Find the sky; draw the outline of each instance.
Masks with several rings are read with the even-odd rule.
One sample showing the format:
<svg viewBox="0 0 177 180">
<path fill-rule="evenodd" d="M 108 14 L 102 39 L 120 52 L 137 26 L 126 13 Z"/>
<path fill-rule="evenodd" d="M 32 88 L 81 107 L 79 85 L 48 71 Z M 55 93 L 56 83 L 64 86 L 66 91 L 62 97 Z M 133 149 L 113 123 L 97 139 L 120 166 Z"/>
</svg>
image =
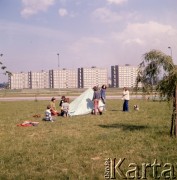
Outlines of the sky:
<svg viewBox="0 0 177 180">
<path fill-rule="evenodd" d="M 137 66 L 143 59 L 143 54 L 153 49 L 160 50 L 168 55 L 172 55 L 173 61 L 177 64 L 177 9 L 177 0 L 0 0 L 0 54 L 4 55 L 0 59 L 10 72 L 26 72 L 30 71 L 39 72 L 42 70 L 59 69 L 57 68 L 75 69 L 81 67 L 89 67 L 93 66 L 110 69 L 112 65 L 123 65 L 128 64 Z M 3 80 L 4 76 L 1 71 L 0 76 L 0 82 Z"/>
</svg>

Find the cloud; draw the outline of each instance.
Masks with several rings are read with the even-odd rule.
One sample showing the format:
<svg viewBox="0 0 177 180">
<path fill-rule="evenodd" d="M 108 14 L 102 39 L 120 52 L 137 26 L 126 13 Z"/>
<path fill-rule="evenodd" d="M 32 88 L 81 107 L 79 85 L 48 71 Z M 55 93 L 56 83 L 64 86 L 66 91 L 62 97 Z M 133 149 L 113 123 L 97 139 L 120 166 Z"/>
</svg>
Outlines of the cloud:
<svg viewBox="0 0 177 180">
<path fill-rule="evenodd" d="M 136 44 L 143 45 L 144 43 L 144 41 L 138 38 L 131 38 L 133 39 L 128 39 L 124 41 L 124 44 Z"/>
<path fill-rule="evenodd" d="M 117 41 L 117 43 L 122 44 L 123 49 L 124 48 L 128 46 L 131 47 L 136 48 L 132 46 L 153 48 L 169 46 L 167 44 L 174 41 L 174 37 L 177 36 L 177 29 L 176 29 L 169 25 L 163 24 L 153 21 L 148 21 L 150 22 L 142 23 L 129 23 L 124 30 L 125 31 L 119 32 L 114 32 L 111 34 L 111 38 L 113 41 Z"/>
<path fill-rule="evenodd" d="M 93 19 L 96 19 L 98 23 L 98 20 L 103 23 L 113 23 L 122 21 L 122 24 L 128 21 L 132 20 L 136 20 L 140 18 L 138 13 L 134 11 L 134 12 L 119 11 L 118 13 L 114 11 L 112 11 L 108 8 L 104 8 L 106 7 L 102 8 L 97 8 L 96 11 L 95 9 L 91 15 Z"/>
<path fill-rule="evenodd" d="M 147 33 L 150 34 L 152 34 L 165 33 L 170 30 L 170 32 L 173 28 L 171 26 L 158 23 L 159 22 L 152 21 L 148 21 L 150 22 L 142 23 L 138 23 L 130 24 L 127 26 L 127 30 L 130 30 L 137 33 L 138 35 L 141 31 L 141 34 L 147 35 Z"/>
<path fill-rule="evenodd" d="M 47 11 L 48 7 L 54 4 L 55 2 L 55 0 L 22 0 L 22 3 L 24 7 L 22 11 L 21 12 L 21 16 L 25 18 L 27 18 L 38 13 L 39 11 L 43 11 L 43 12 Z"/>
<path fill-rule="evenodd" d="M 58 11 L 59 15 L 63 17 L 63 16 L 67 16 L 68 15 L 68 11 L 66 9 L 62 8 L 61 7 Z"/>
<path fill-rule="evenodd" d="M 107 8 L 100 8 L 96 9 L 92 14 L 92 17 L 99 19 L 101 22 L 107 23 L 111 23 L 119 21 L 122 19 L 122 15 L 121 17 L 118 13 L 114 12 L 113 12 Z"/>
<path fill-rule="evenodd" d="M 110 4 L 115 4 L 120 5 L 128 1 L 126 0 L 108 0 L 106 1 Z"/>
</svg>

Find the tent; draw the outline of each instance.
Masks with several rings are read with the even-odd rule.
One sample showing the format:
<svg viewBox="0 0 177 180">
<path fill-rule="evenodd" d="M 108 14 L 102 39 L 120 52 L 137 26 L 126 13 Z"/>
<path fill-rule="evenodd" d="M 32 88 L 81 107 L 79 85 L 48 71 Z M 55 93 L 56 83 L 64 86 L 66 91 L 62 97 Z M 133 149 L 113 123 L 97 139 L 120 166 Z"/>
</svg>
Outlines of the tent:
<svg viewBox="0 0 177 180">
<path fill-rule="evenodd" d="M 70 116 L 79 115 L 83 115 L 91 113 L 94 107 L 92 99 L 93 99 L 93 94 L 94 92 L 92 88 L 90 88 L 88 89 L 75 99 L 70 103 L 69 108 L 69 114 Z M 99 107 L 100 109 L 103 108 L 104 105 L 101 100 L 99 103 Z"/>
</svg>

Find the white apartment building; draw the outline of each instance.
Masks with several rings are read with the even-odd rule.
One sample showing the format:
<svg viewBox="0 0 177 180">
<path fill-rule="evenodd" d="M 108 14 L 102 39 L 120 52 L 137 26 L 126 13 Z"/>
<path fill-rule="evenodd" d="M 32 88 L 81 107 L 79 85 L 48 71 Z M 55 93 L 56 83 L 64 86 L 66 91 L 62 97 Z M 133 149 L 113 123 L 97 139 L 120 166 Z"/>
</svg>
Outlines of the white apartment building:
<svg viewBox="0 0 177 180">
<path fill-rule="evenodd" d="M 111 66 L 111 78 L 112 84 L 111 82 L 112 87 L 117 87 L 121 88 L 126 87 L 135 87 L 136 79 L 138 71 L 138 67 L 136 66 L 131 66 L 127 64 L 128 65 L 123 66 L 115 65 L 116 66 Z"/>
<path fill-rule="evenodd" d="M 22 89 L 29 88 L 28 77 L 28 73 L 21 72 L 19 73 L 12 73 L 12 75 L 8 77 L 9 85 L 11 86 L 8 88 L 13 89 Z"/>
<path fill-rule="evenodd" d="M 97 86 L 101 87 L 103 84 L 108 85 L 108 69 L 106 68 L 102 68 L 93 67 L 89 68 L 78 68 L 77 70 L 73 69 L 63 69 L 44 71 L 39 72 L 17 73 L 13 73 L 12 76 L 9 76 L 9 85 L 10 89 L 21 89 L 28 88 L 33 89 L 56 88 L 88 88 L 92 87 Z M 135 87 L 135 85 L 137 74 L 138 67 L 137 66 L 133 66 L 127 65 L 123 66 L 115 65 L 116 66 L 111 66 L 111 86 L 113 87 L 117 87 L 121 88 L 126 87 Z"/>
<path fill-rule="evenodd" d="M 32 72 L 24 73 L 25 72 L 18 73 L 12 73 L 12 75 L 10 75 L 8 79 L 9 83 L 9 88 L 12 89 L 38 89 L 49 88 L 49 73 L 45 71 L 40 71 L 42 72 Z"/>
<path fill-rule="evenodd" d="M 42 72 L 29 72 L 29 80 L 30 88 L 33 89 L 40 89 L 49 88 L 49 72 L 45 71 L 40 71 Z"/>
<path fill-rule="evenodd" d="M 50 84 L 50 88 L 77 88 L 77 81 L 78 77 L 77 74 L 77 70 L 66 69 L 62 69 L 60 70 L 50 70 L 49 73 Z"/>
<path fill-rule="evenodd" d="M 90 68 L 78 68 L 78 88 L 88 88 L 96 86 L 100 86 L 100 88 L 103 84 L 108 85 L 108 70 L 105 68 L 99 68 L 94 67 Z"/>
<path fill-rule="evenodd" d="M 19 73 L 13 73 L 13 75 L 9 77 L 9 83 L 10 89 L 22 89 L 27 88 L 34 89 L 55 88 L 88 88 L 92 87 L 97 86 L 97 85 L 101 87 L 104 84 L 108 85 L 108 70 L 105 68 L 99 68 L 93 67 L 91 68 L 79 68 L 76 70 L 66 69 L 62 69 L 45 71 L 37 72 Z"/>
</svg>

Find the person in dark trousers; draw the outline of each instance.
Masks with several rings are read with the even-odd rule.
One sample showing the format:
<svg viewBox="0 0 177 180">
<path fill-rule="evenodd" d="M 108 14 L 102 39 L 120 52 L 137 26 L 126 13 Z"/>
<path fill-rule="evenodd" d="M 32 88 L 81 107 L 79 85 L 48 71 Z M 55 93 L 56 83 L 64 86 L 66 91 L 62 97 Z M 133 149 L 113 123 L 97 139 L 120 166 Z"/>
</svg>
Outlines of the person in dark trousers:
<svg viewBox="0 0 177 180">
<path fill-rule="evenodd" d="M 129 92 L 129 91 L 125 86 L 123 90 L 123 94 L 122 98 L 124 101 L 123 106 L 123 110 L 124 112 L 128 112 L 129 110 L 129 105 L 128 104 L 130 99 Z"/>
<path fill-rule="evenodd" d="M 104 110 L 106 110 L 105 106 L 106 104 L 106 87 L 107 89 L 106 85 L 102 85 L 101 92 L 100 90 L 101 95 L 101 99 L 104 105 Z"/>
</svg>

